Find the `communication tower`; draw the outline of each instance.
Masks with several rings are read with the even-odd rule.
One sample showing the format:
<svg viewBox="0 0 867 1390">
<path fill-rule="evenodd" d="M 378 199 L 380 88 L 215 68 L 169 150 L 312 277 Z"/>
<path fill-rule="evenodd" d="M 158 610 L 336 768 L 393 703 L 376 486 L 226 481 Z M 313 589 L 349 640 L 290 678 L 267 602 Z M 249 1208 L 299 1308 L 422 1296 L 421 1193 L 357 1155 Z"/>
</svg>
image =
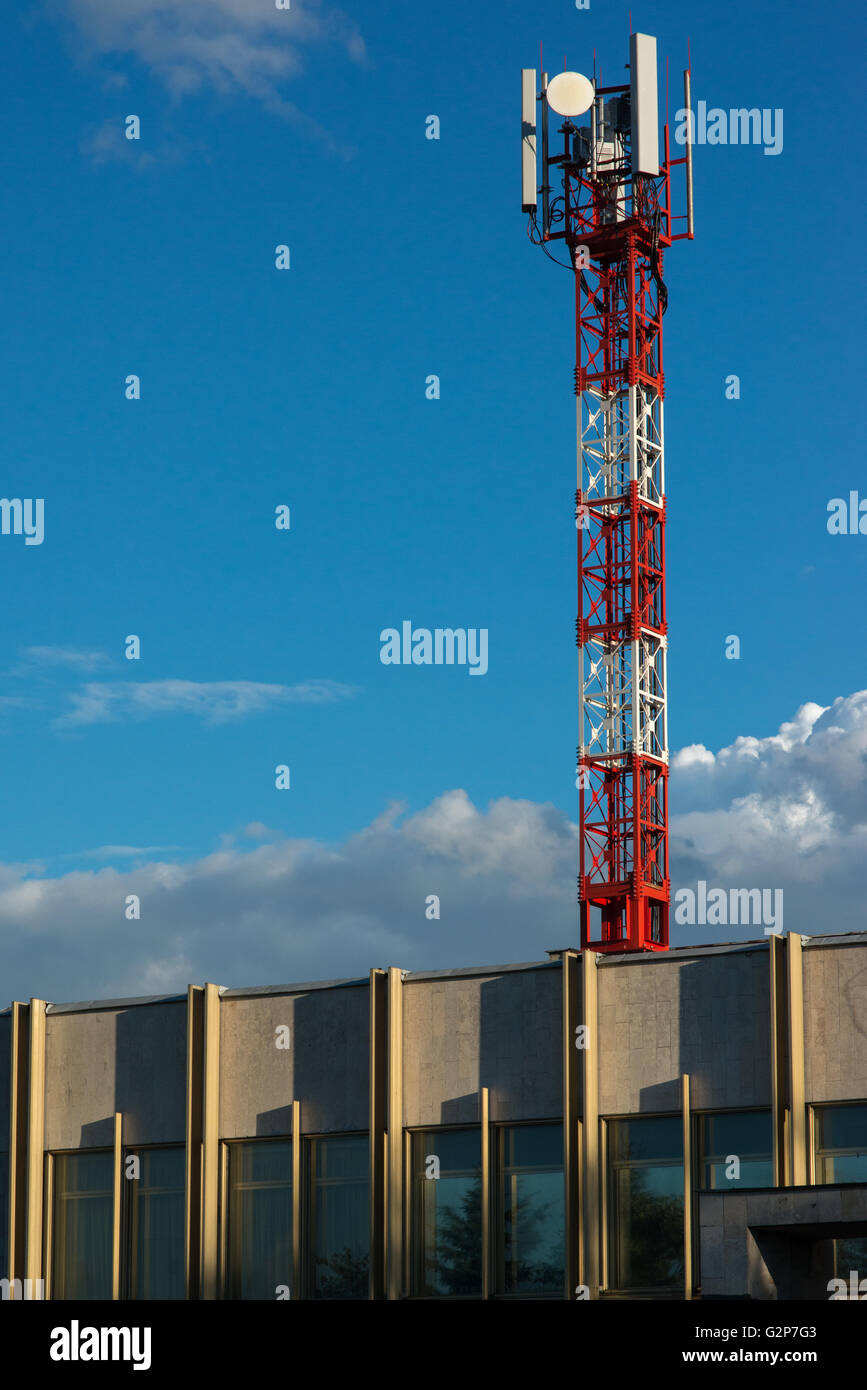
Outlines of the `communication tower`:
<svg viewBox="0 0 867 1390">
<path fill-rule="evenodd" d="M 693 238 L 691 145 L 672 159 L 666 122 L 660 161 L 656 39 L 636 32 L 630 36 L 629 83 L 606 87 L 576 72 L 564 72 L 537 85 L 536 69 L 522 71 L 522 197 L 530 238 L 552 256 L 551 243 L 564 242 L 575 277 L 576 329 L 578 597 L 577 629 L 579 697 L 578 787 L 580 796 L 579 902 L 581 948 L 603 952 L 666 951 L 669 939 L 667 637 L 665 602 L 665 529 L 663 319 L 669 297 L 663 277 L 663 252 L 677 240 Z M 680 165 L 685 171 L 685 213 L 672 212 L 672 170 Z M 552 114 L 560 144 L 552 153 L 548 139 Z M 684 72 L 684 107 L 690 111 L 690 70 Z M 541 137 L 541 178 L 538 182 L 537 131 Z"/>
</svg>

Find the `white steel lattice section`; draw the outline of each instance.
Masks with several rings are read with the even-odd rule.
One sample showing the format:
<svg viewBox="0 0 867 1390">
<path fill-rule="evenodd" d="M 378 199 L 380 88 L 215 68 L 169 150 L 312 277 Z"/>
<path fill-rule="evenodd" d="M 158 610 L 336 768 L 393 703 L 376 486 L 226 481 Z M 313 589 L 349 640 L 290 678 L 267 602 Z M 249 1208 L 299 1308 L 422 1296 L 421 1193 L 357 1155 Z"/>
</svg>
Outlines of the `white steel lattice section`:
<svg viewBox="0 0 867 1390">
<path fill-rule="evenodd" d="M 581 441 L 584 471 L 584 492 L 588 499 L 606 497 L 622 494 L 630 477 L 630 432 L 629 387 L 611 394 L 594 389 L 587 389 L 582 395 L 584 417 Z"/>
<path fill-rule="evenodd" d="M 632 415 L 635 421 L 635 460 L 631 476 L 639 482 L 639 497 L 658 506 L 662 504 L 664 493 L 663 413 L 662 402 L 657 391 L 646 384 L 640 383 L 629 390 L 632 399 Z"/>
<path fill-rule="evenodd" d="M 585 509 L 582 528 L 584 619 L 586 626 L 579 650 L 580 756 L 618 758 L 634 753 L 668 763 L 666 688 L 666 637 L 654 629 L 657 604 L 647 597 L 661 581 L 661 534 L 664 500 L 663 409 L 659 391 L 643 382 L 606 392 L 590 387 L 581 394 L 581 496 Z"/>
<path fill-rule="evenodd" d="M 660 506 L 664 495 L 663 430 L 663 407 L 658 392 L 643 382 L 611 393 L 605 393 L 591 388 L 582 393 L 583 417 L 581 435 L 583 467 L 583 491 L 587 500 L 624 494 L 629 481 L 638 481 L 640 498 Z"/>
<path fill-rule="evenodd" d="M 630 742 L 633 717 L 632 644 L 627 642 L 613 643 L 590 638 L 579 651 L 580 704 L 582 713 L 582 755 L 609 755 L 623 752 Z"/>
<path fill-rule="evenodd" d="M 638 689 L 638 715 L 635 751 L 668 763 L 666 688 L 666 638 L 642 630 L 641 638 L 635 645 L 639 672 Z"/>
</svg>

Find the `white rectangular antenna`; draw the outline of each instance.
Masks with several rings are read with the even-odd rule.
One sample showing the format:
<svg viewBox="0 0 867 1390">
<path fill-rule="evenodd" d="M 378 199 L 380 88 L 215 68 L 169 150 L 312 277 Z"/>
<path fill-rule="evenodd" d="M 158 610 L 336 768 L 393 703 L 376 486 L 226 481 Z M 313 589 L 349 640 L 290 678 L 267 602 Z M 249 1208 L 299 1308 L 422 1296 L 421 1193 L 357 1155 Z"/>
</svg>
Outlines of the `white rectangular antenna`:
<svg viewBox="0 0 867 1390">
<path fill-rule="evenodd" d="M 535 211 L 537 204 L 536 120 L 536 69 L 522 69 L 522 205 L 525 212 Z"/>
<path fill-rule="evenodd" d="M 684 73 L 684 109 L 689 112 L 688 123 L 688 137 L 685 150 L 686 158 L 685 170 L 686 174 L 687 232 L 691 240 L 694 236 L 693 201 L 692 138 L 692 122 L 690 69 L 686 69 Z"/>
<path fill-rule="evenodd" d="M 657 176 L 659 172 L 659 151 L 656 38 L 634 32 L 630 37 L 631 148 L 631 173 Z"/>
</svg>

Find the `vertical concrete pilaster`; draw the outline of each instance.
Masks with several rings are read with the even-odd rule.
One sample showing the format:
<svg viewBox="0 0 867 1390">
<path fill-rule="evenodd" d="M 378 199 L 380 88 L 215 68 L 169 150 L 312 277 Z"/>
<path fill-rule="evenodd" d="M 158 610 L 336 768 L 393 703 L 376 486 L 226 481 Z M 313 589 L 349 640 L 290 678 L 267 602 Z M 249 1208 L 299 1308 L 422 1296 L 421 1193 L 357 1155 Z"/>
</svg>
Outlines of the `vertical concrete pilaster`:
<svg viewBox="0 0 867 1390">
<path fill-rule="evenodd" d="M 772 1168 L 774 1185 L 781 1187 L 788 1184 L 787 1128 L 786 1119 L 788 1103 L 788 993 L 786 979 L 786 951 L 784 938 L 772 934 L 769 938 L 771 1088 L 772 1106 Z"/>
<path fill-rule="evenodd" d="M 220 1178 L 220 994 L 218 985 L 210 983 L 204 986 L 202 1137 L 202 1227 L 200 1286 L 202 1300 L 216 1300 L 219 1295 L 218 1225 Z"/>
<path fill-rule="evenodd" d="M 43 1277 L 43 1211 L 46 1009 L 45 1001 L 31 997 L 29 1009 L 27 1108 L 27 1141 L 26 1148 L 27 1188 L 25 1278 L 35 1281 Z"/>
<path fill-rule="evenodd" d="M 22 1002 L 13 1002 L 11 1006 L 9 1146 L 8 1203 L 8 1279 L 23 1279 L 26 1259 L 28 1086 L 29 1040 L 29 1007 Z"/>
<path fill-rule="evenodd" d="M 480 1090 L 481 1183 L 482 1208 L 481 1217 L 482 1275 L 482 1300 L 490 1300 L 492 1269 L 491 1232 L 492 1228 L 491 1217 L 492 1199 L 490 1141 L 490 1112 L 489 1089 L 483 1086 Z"/>
<path fill-rule="evenodd" d="M 185 1296 L 187 1300 L 198 1300 L 200 1290 L 202 1135 L 204 1024 L 204 989 L 200 986 L 189 985 L 187 998 L 186 1041 L 185 1136 L 185 1180 L 184 1203 L 185 1247 Z"/>
<path fill-rule="evenodd" d="M 388 972 L 388 1153 L 387 1226 L 387 1296 L 390 1301 L 400 1299 L 403 1291 L 402 1287 L 404 1226 L 403 1217 L 404 1148 L 403 1135 L 403 1023 L 402 970 L 391 967 Z"/>
<path fill-rule="evenodd" d="M 291 1296 L 297 1299 L 303 1297 L 302 1282 L 301 1222 L 302 1218 L 302 1153 L 301 1108 L 300 1101 L 296 1099 L 291 1102 L 292 1128 L 292 1279 Z"/>
<path fill-rule="evenodd" d="M 690 1079 L 688 1074 L 684 1073 L 681 1078 L 681 1093 L 683 1136 L 683 1157 L 684 1255 L 684 1297 L 687 1301 L 693 1298 L 693 1226 L 692 1136 L 690 1098 Z"/>
<path fill-rule="evenodd" d="M 369 1021 L 369 1151 L 370 1197 L 369 1227 L 370 1233 L 369 1300 L 379 1300 L 385 1297 L 386 1248 L 385 1243 L 386 1209 L 388 1074 L 388 976 L 382 969 L 372 969 L 370 973 Z"/>
<path fill-rule="evenodd" d="M 582 1283 L 588 1287 L 591 1300 L 598 1297 L 600 1285 L 600 1211 L 602 1196 L 602 1177 L 600 1164 L 598 1094 L 599 1052 L 597 986 L 597 957 L 594 952 L 586 950 L 581 953 L 581 1002 L 582 1022 L 586 1028 L 586 1045 L 581 1051 L 583 1074 L 583 1216 L 584 1229 Z"/>
<path fill-rule="evenodd" d="M 576 1046 L 580 996 L 579 957 L 576 951 L 564 951 L 561 957 L 562 981 L 563 1132 L 565 1260 L 565 1297 L 571 1300 L 576 1285 L 581 1281 L 583 1229 L 580 1218 L 581 1198 L 581 1122 L 579 1116 L 579 1050 Z"/>
<path fill-rule="evenodd" d="M 787 949 L 789 1085 L 791 1152 L 791 1183 L 795 1186 L 807 1184 L 807 1157 L 804 1003 L 803 964 L 803 941 L 800 935 L 789 932 L 786 939 Z"/>
<path fill-rule="evenodd" d="M 118 1301 L 121 1297 L 121 1256 L 123 1157 L 122 1140 L 122 1114 L 116 1111 L 113 1118 L 113 1183 L 112 1208 L 112 1301 Z"/>
</svg>

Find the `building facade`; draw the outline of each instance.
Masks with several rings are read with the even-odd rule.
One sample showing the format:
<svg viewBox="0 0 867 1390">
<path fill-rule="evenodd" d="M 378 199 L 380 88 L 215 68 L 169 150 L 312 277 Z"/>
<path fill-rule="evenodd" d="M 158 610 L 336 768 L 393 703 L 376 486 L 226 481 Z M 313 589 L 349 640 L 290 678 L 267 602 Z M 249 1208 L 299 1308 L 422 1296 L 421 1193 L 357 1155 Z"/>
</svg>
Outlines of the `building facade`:
<svg viewBox="0 0 867 1390">
<path fill-rule="evenodd" d="M 610 957 L 564 950 L 533 964 L 419 973 L 376 969 L 366 979 L 242 989 L 190 985 L 186 995 L 70 1004 L 14 1003 L 0 1015 L 0 1266 L 4 1295 L 41 1290 L 47 1299 L 320 1299 L 829 1298 L 829 1280 L 867 1267 L 867 934 L 804 938 L 791 934 L 749 943 Z"/>
</svg>

